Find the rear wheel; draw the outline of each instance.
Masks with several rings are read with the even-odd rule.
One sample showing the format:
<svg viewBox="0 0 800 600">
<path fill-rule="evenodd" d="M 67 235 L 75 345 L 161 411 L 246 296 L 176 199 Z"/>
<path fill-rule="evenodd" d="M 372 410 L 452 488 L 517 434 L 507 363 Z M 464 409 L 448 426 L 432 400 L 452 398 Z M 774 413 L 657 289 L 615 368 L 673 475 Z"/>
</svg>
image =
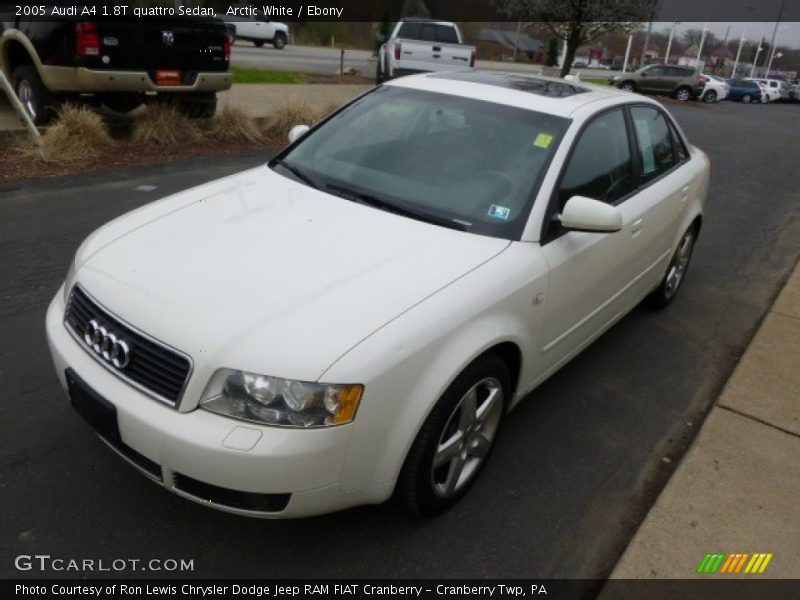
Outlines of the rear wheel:
<svg viewBox="0 0 800 600">
<path fill-rule="evenodd" d="M 706 103 L 712 103 L 716 102 L 717 98 L 717 93 L 713 90 L 708 90 L 703 97 L 703 101 Z"/>
<path fill-rule="evenodd" d="M 742 96 L 741 101 L 746 104 L 752 103 L 751 102 L 752 99 L 750 95 L 746 94 Z"/>
<path fill-rule="evenodd" d="M 684 102 L 688 101 L 691 97 L 691 90 L 687 87 L 680 87 L 676 92 L 675 96 L 678 101 Z"/>
<path fill-rule="evenodd" d="M 620 84 L 620 89 L 624 91 L 635 92 L 637 88 L 636 89 L 636 84 L 632 81 L 625 81 Z"/>
<path fill-rule="evenodd" d="M 272 43 L 275 49 L 283 49 L 287 42 L 286 35 L 281 32 L 276 33 Z"/>
<path fill-rule="evenodd" d="M 659 287 L 647 297 L 647 303 L 654 308 L 664 308 L 672 302 L 685 278 L 699 229 L 696 225 L 692 225 L 684 234 L 680 241 Z"/>
<path fill-rule="evenodd" d="M 16 68 L 13 74 L 15 91 L 23 106 L 35 125 L 45 125 L 50 122 L 55 115 L 58 107 L 58 100 L 44 85 L 35 67 L 31 65 L 24 65 Z"/>
<path fill-rule="evenodd" d="M 451 384 L 436 404 L 420 430 L 409 452 L 397 483 L 396 494 L 405 505 L 415 512 L 428 515 L 440 512 L 455 504 L 467 491 L 475 481 L 489 456 L 502 424 L 507 397 L 510 393 L 510 377 L 506 363 L 496 355 L 488 354 L 475 360 Z"/>
</svg>

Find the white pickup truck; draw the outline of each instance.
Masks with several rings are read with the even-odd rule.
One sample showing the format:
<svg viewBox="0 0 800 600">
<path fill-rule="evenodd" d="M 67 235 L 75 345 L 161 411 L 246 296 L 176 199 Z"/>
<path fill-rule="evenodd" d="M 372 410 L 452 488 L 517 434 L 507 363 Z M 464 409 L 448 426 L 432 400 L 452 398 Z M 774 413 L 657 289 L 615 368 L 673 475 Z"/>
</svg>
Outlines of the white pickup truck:
<svg viewBox="0 0 800 600">
<path fill-rule="evenodd" d="M 255 46 L 261 47 L 266 43 L 270 43 L 277 49 L 283 49 L 288 42 L 289 34 L 289 28 L 286 24 L 270 20 L 267 16 L 257 15 L 252 18 L 226 22 L 231 29 L 235 40 L 241 39 L 253 42 Z"/>
<path fill-rule="evenodd" d="M 379 83 L 392 78 L 417 73 L 440 71 L 461 71 L 474 69 L 476 48 L 464 44 L 460 30 L 454 22 L 413 19 L 408 19 L 398 22 L 389 38 L 380 47 L 375 81 Z"/>
</svg>

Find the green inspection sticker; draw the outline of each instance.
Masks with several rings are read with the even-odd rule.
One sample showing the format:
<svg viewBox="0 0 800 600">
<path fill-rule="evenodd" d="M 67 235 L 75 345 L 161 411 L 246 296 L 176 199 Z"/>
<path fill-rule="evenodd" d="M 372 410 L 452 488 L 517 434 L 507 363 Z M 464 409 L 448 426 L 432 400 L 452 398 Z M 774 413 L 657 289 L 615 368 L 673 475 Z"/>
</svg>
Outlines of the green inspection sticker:
<svg viewBox="0 0 800 600">
<path fill-rule="evenodd" d="M 553 140 L 553 136 L 549 134 L 543 133 L 539 133 L 536 137 L 533 143 L 534 146 L 544 149 L 547 149 Z"/>
</svg>

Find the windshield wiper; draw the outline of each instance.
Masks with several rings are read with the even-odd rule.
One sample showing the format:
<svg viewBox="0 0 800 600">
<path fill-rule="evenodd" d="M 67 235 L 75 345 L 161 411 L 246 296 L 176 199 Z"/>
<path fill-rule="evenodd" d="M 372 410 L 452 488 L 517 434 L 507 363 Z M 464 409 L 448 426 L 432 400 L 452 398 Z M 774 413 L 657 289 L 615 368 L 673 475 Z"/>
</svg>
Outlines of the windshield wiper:
<svg viewBox="0 0 800 600">
<path fill-rule="evenodd" d="M 381 199 L 373 195 L 357 191 L 341 186 L 334 184 L 326 184 L 327 188 L 338 195 L 385 211 L 404 216 L 425 222 L 461 231 L 467 231 L 466 225 L 455 221 L 396 205 Z"/>
<path fill-rule="evenodd" d="M 291 173 L 296 177 L 311 187 L 316 189 L 320 189 L 320 185 L 316 182 L 301 169 L 295 166 L 281 158 L 273 160 L 273 164 L 280 165 Z"/>
</svg>

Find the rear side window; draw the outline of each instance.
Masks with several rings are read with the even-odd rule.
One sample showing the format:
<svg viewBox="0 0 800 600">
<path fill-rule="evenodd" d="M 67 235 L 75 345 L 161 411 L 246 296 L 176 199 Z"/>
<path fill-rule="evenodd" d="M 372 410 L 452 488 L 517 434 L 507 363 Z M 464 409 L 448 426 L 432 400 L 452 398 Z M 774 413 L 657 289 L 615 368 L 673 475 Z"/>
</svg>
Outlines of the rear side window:
<svg viewBox="0 0 800 600">
<path fill-rule="evenodd" d="M 562 208 L 569 198 L 578 195 L 612 203 L 634 190 L 635 182 L 625 119 L 622 109 L 615 109 L 598 117 L 585 128 L 573 150 L 559 187 L 559 201 Z"/>
<path fill-rule="evenodd" d="M 655 108 L 645 107 L 632 107 L 631 112 L 639 148 L 641 176 L 642 181 L 646 182 L 658 177 L 676 165 L 678 161 L 673 146 L 673 135 L 669 124 L 664 114 Z"/>
</svg>

